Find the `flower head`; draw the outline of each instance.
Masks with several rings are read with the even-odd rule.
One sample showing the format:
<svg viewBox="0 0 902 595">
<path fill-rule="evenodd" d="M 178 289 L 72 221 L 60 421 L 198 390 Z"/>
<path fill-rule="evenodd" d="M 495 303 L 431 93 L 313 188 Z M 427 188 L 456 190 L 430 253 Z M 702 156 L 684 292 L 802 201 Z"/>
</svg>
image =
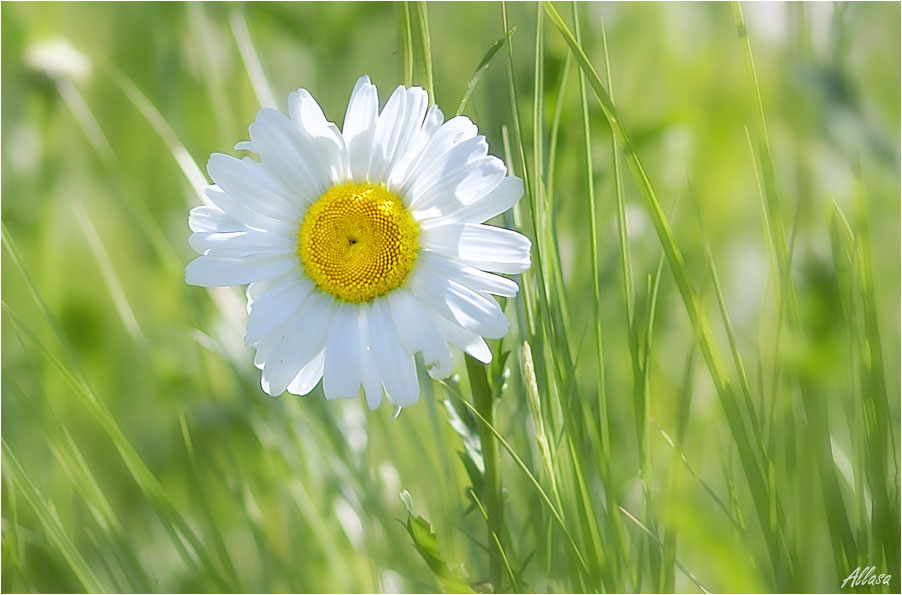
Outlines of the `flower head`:
<svg viewBox="0 0 902 595">
<path fill-rule="evenodd" d="M 518 274 L 530 267 L 530 240 L 517 232 L 481 223 L 511 208 L 523 194 L 522 181 L 508 174 L 502 161 L 488 154 L 488 145 L 469 119 L 460 115 L 447 121 L 421 88 L 398 87 L 380 112 L 376 87 L 363 75 L 352 92 L 342 130 L 327 119 L 313 97 L 302 88 L 288 96 L 288 117 L 273 109 L 262 109 L 249 129 L 251 140 L 235 147 L 258 154 L 259 160 L 212 154 L 207 169 L 215 184 L 206 189 L 205 204 L 190 211 L 191 245 L 201 256 L 186 266 L 187 283 L 204 286 L 247 285 L 249 320 L 245 341 L 256 348 L 255 364 L 262 370 L 262 387 L 269 395 L 310 393 L 322 377 L 326 398 L 355 398 L 363 387 L 369 407 L 378 407 L 384 391 L 390 401 L 402 406 L 414 403 L 420 396 L 414 354 L 421 353 L 429 375 L 440 380 L 453 371 L 450 343 L 486 364 L 493 357 L 483 338 L 501 338 L 508 332 L 509 322 L 492 295 L 515 297 L 517 283 L 493 273 Z"/>
</svg>

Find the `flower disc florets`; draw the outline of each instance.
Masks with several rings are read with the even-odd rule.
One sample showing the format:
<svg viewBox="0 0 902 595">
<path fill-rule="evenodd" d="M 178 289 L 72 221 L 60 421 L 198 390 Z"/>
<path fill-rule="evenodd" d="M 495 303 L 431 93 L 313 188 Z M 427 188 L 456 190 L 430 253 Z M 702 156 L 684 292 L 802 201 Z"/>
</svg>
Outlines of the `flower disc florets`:
<svg viewBox="0 0 902 595">
<path fill-rule="evenodd" d="M 330 189 L 311 206 L 304 219 L 299 236 L 299 254 L 306 271 L 320 288 L 343 300 L 350 302 L 366 302 L 385 294 L 403 283 L 412 267 L 417 255 L 418 226 L 399 198 L 380 186 L 364 184 L 344 184 Z"/>
</svg>

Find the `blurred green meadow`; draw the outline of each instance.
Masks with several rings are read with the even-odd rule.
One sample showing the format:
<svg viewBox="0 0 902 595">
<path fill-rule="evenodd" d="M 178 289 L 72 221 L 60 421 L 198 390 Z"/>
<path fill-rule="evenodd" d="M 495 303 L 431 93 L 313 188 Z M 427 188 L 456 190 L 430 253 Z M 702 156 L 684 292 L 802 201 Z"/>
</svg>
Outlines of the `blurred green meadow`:
<svg viewBox="0 0 902 595">
<path fill-rule="evenodd" d="M 558 592 L 836 591 L 857 567 L 892 576 L 890 585 L 845 585 L 848 592 L 900 592 L 900 5 L 896 3 L 550 3 L 348 3 L 2 3 L 2 591 L 7 592 L 429 592 L 433 591 Z M 288 92 L 304 86 L 339 125 L 354 81 L 369 73 L 384 99 L 402 82 L 429 86 L 448 118 L 461 106 L 528 189 L 516 210 L 497 220 L 533 238 L 533 268 L 520 279 L 521 296 L 504 304 L 513 327 L 486 368 L 458 357 L 453 379 L 439 384 L 420 371 L 421 401 L 398 415 L 388 404 L 371 413 L 362 399 L 327 403 L 319 387 L 308 397 L 266 397 L 244 339 L 244 291 L 186 286 L 188 218 L 210 152 L 232 153 L 262 104 L 283 108 Z M 474 407 L 474 394 L 491 395 L 495 411 Z"/>
</svg>

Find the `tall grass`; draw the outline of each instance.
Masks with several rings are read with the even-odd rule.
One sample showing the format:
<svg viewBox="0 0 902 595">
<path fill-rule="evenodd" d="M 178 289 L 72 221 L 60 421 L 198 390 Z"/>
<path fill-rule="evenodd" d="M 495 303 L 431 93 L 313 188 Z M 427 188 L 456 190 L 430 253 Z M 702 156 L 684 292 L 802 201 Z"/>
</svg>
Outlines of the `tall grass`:
<svg viewBox="0 0 902 595">
<path fill-rule="evenodd" d="M 311 591 L 584 592 L 835 591 L 857 566 L 893 575 L 890 585 L 856 587 L 856 591 L 899 592 L 899 260 L 899 62 L 883 50 L 900 40 L 898 5 L 431 4 L 403 2 L 392 5 L 3 5 L 3 314 L 3 591 Z M 241 290 L 202 290 L 184 285 L 187 207 L 199 203 L 207 154 L 230 149 L 261 105 L 276 105 L 297 85 L 310 89 L 339 123 L 351 85 L 362 72 L 373 76 L 384 96 L 398 83 L 421 85 L 446 113 L 471 116 L 527 190 L 517 207 L 494 223 L 517 227 L 533 240 L 533 267 L 519 278 L 520 296 L 502 304 L 513 324 L 510 335 L 493 343 L 491 365 L 460 356 L 452 378 L 436 383 L 421 373 L 421 404 L 371 412 L 359 401 L 265 397 L 242 336 L 245 314 Z M 62 70 L 34 58 L 35 47 L 47 36 L 62 36 L 87 58 L 91 74 Z"/>
</svg>

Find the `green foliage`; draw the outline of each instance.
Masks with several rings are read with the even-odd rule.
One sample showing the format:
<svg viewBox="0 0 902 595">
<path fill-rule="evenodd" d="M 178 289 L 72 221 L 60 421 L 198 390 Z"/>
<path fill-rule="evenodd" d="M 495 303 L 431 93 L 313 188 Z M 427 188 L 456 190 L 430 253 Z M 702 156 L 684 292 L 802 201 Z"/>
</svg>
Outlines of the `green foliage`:
<svg viewBox="0 0 902 595">
<path fill-rule="evenodd" d="M 429 522 L 421 516 L 414 516 L 412 499 L 408 491 L 402 491 L 401 499 L 407 509 L 408 515 L 405 525 L 416 550 L 427 564 L 441 584 L 443 592 L 452 593 L 470 593 L 474 592 L 467 583 L 462 571 L 451 569 L 439 550 L 437 539 Z"/>
<path fill-rule="evenodd" d="M 900 592 L 900 275 L 900 59 L 900 6 L 892 3 L 510 3 L 375 3 L 121 4 L 3 3 L 2 12 L 2 363 L 2 591 L 7 592 L 369 592 L 373 591 L 522 592 L 832 592 L 859 566 L 892 574 L 892 584 L 873 591 Z M 520 296 L 502 301 L 512 327 L 487 367 L 458 355 L 455 376 L 437 383 L 421 372 L 421 402 L 397 415 L 388 406 L 372 413 L 358 401 L 265 396 L 243 339 L 245 310 L 242 290 L 205 290 L 184 284 L 188 209 L 198 203 L 210 152 L 231 152 L 262 104 L 281 108 L 289 91 L 305 86 L 339 125 L 353 82 L 365 72 L 378 84 L 383 101 L 397 83 L 422 85 L 445 113 L 469 115 L 527 190 L 519 205 L 492 223 L 518 228 L 532 239 L 533 268 L 519 278 Z"/>
</svg>

